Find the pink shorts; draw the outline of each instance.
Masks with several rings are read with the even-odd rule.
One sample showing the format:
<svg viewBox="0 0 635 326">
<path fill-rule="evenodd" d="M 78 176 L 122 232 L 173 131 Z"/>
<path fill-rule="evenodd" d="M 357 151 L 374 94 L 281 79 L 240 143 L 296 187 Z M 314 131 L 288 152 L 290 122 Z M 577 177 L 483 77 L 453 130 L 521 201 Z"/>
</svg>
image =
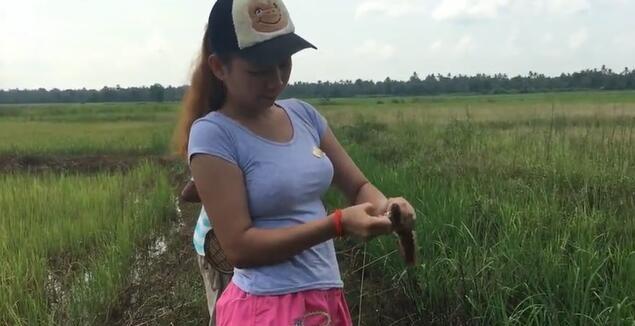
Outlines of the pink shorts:
<svg viewBox="0 0 635 326">
<path fill-rule="evenodd" d="M 235 325 L 246 326 L 343 326 L 351 326 L 352 322 L 350 314 L 342 289 L 337 288 L 325 290 L 308 290 L 294 293 L 279 295 L 252 295 L 243 291 L 231 281 L 216 303 L 216 326 L 231 326 Z"/>
</svg>

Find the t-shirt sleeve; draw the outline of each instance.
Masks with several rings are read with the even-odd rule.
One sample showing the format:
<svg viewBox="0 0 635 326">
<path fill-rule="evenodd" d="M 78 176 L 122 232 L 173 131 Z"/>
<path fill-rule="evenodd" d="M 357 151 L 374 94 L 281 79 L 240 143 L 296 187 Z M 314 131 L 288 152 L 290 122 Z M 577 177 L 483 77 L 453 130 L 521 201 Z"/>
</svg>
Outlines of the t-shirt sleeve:
<svg viewBox="0 0 635 326">
<path fill-rule="evenodd" d="M 190 132 L 188 147 L 188 163 L 191 164 L 192 157 L 196 154 L 206 154 L 218 157 L 234 164 L 238 165 L 237 152 L 233 141 L 228 132 L 215 122 L 207 120 L 196 120 L 192 126 Z"/>
<path fill-rule="evenodd" d="M 325 117 L 314 107 L 310 104 L 301 100 L 297 100 L 300 105 L 303 109 L 304 114 L 311 124 L 316 130 L 318 134 L 320 140 L 328 128 L 328 123 Z"/>
</svg>

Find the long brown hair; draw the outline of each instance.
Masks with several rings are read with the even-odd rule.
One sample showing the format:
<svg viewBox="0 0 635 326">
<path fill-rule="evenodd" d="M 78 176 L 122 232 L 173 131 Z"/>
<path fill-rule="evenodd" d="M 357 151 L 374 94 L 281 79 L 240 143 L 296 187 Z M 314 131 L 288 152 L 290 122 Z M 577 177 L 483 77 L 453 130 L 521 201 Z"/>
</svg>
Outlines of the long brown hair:
<svg viewBox="0 0 635 326">
<path fill-rule="evenodd" d="M 218 110 L 223 105 L 226 95 L 223 82 L 215 77 L 211 71 L 208 64 L 208 58 L 211 54 L 207 41 L 210 30 L 206 27 L 202 43 L 200 55 L 196 60 L 191 78 L 191 82 L 182 100 L 178 123 L 173 136 L 173 147 L 175 154 L 186 159 L 188 146 L 190 130 L 194 121 L 212 111 Z M 223 55 L 220 60 L 225 63 L 229 61 L 229 57 Z"/>
</svg>

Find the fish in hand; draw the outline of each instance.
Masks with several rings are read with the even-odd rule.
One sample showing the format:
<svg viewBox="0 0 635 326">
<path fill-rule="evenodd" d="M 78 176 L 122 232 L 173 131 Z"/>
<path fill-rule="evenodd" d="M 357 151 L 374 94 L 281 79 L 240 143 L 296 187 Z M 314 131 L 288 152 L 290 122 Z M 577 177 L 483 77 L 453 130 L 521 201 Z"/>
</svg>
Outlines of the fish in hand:
<svg viewBox="0 0 635 326">
<path fill-rule="evenodd" d="M 414 266 L 416 262 L 416 247 L 414 227 L 415 217 L 413 216 L 404 216 L 401 212 L 400 206 L 397 204 L 392 204 L 387 213 L 388 218 L 390 219 L 393 225 L 394 231 L 398 237 L 400 252 L 407 265 Z"/>
</svg>

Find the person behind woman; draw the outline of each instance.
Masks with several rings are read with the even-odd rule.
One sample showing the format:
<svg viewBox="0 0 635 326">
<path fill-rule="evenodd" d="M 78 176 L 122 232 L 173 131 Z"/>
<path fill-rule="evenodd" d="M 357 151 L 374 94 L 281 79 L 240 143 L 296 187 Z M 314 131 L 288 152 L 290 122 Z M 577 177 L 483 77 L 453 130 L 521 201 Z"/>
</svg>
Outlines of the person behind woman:
<svg viewBox="0 0 635 326">
<path fill-rule="evenodd" d="M 196 225 L 194 230 L 193 243 L 197 256 L 197 264 L 203 280 L 206 295 L 208 310 L 210 317 L 209 326 L 213 326 L 215 317 L 215 304 L 219 296 L 228 284 L 233 273 L 231 267 L 227 261 L 220 247 L 213 231 L 212 226 L 203 206 L 202 206 L 199 213 Z M 200 203 L 200 199 L 192 177 L 184 187 L 180 195 L 182 201 L 190 203 Z"/>
<path fill-rule="evenodd" d="M 315 47 L 295 33 L 288 11 L 281 0 L 217 0 L 209 16 L 200 64 L 194 74 L 181 116 L 180 129 L 180 152 L 185 155 L 206 213 L 211 217 L 216 235 L 225 254 L 235 268 L 231 281 L 216 303 L 215 325 L 352 325 L 350 313 L 342 291 L 343 285 L 333 243 L 334 237 L 353 236 L 365 241 L 382 234 L 390 234 L 394 228 L 385 213 L 390 205 L 398 204 L 404 216 L 414 218 L 414 208 L 402 197 L 387 199 L 364 175 L 341 146 L 324 117 L 311 104 L 295 99 L 277 100 L 288 82 L 292 67 L 291 55 L 303 49 Z M 328 214 L 320 198 L 333 182 L 353 205 Z"/>
</svg>

